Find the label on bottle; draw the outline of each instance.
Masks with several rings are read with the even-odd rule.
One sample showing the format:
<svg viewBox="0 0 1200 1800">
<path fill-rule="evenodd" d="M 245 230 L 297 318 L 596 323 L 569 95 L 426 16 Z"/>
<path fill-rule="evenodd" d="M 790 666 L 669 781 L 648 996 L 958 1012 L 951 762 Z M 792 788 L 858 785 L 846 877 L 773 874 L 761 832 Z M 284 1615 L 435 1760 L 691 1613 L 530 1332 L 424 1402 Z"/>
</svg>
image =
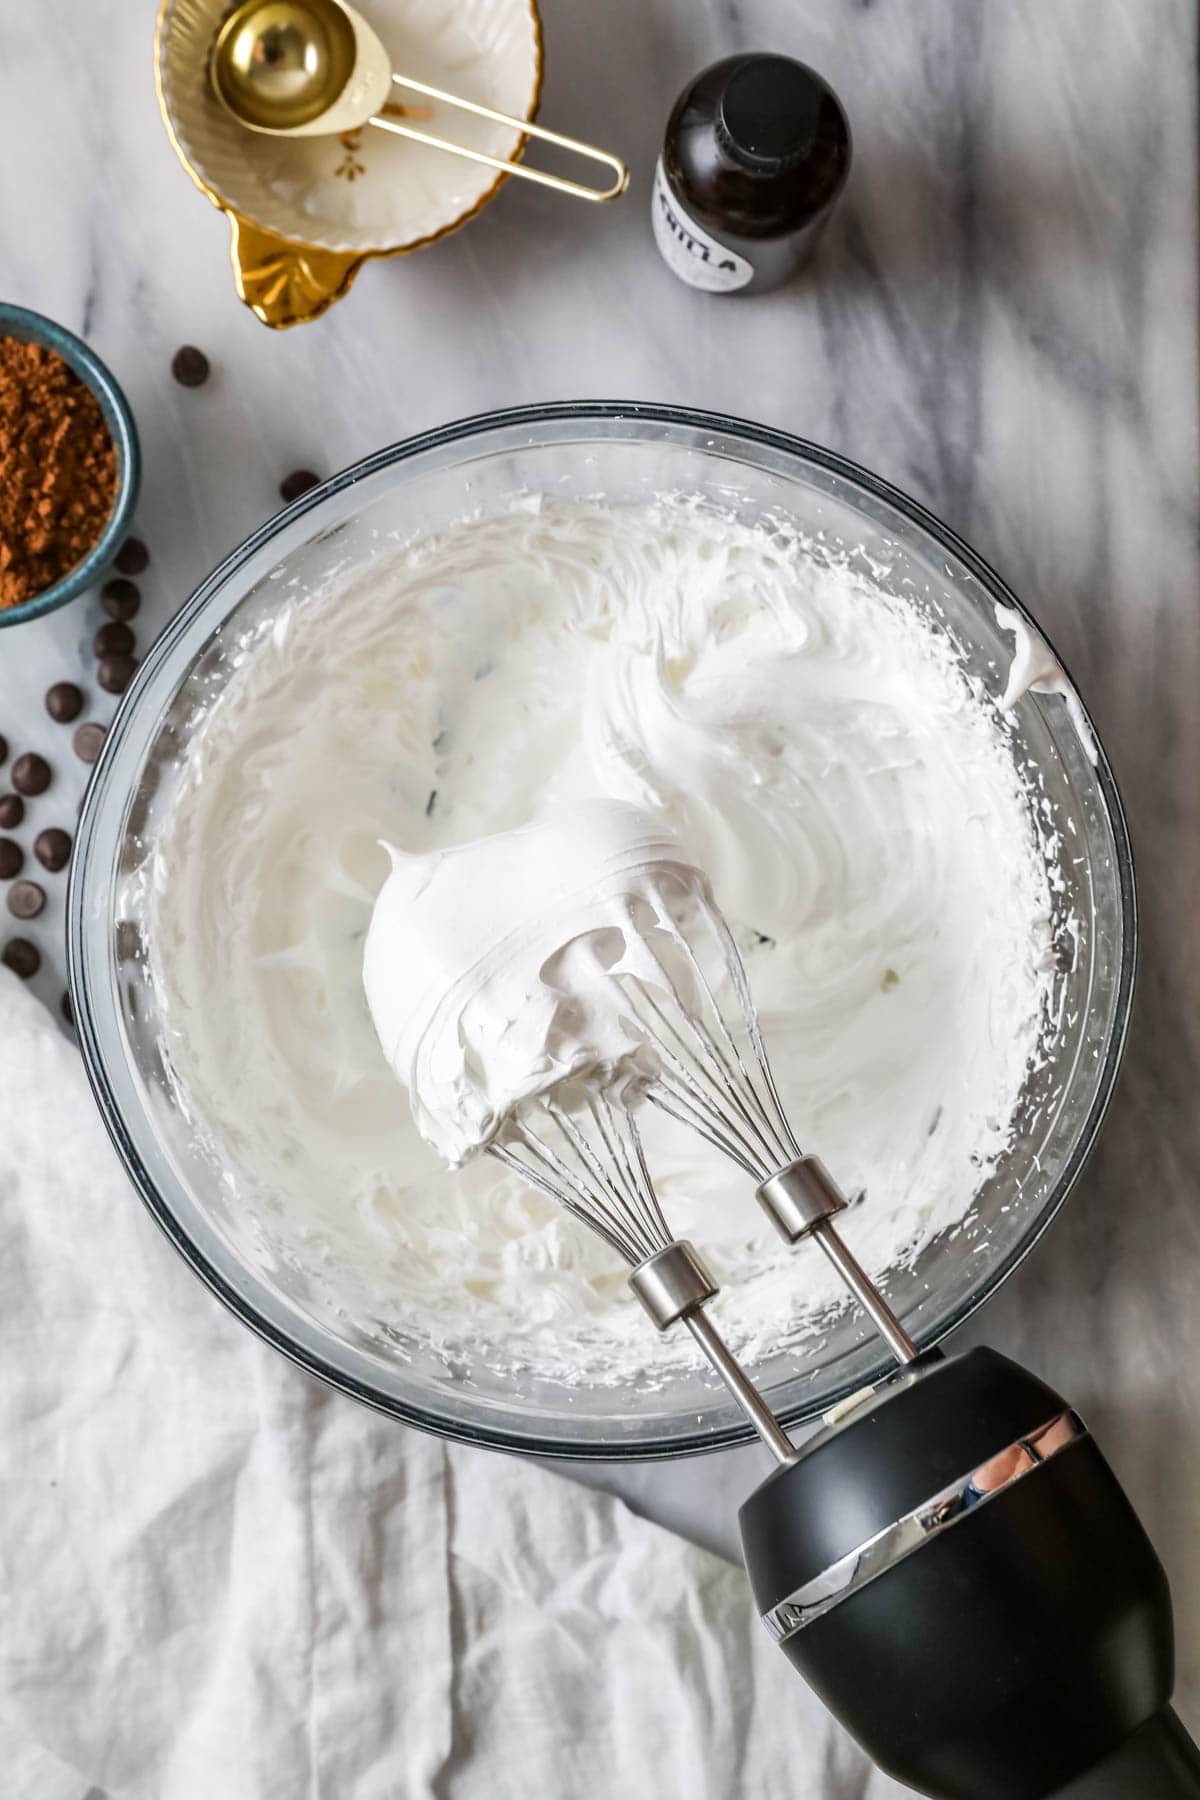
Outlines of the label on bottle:
<svg viewBox="0 0 1200 1800">
<path fill-rule="evenodd" d="M 744 287 L 753 279 L 755 271 L 750 262 L 720 242 L 689 216 L 669 187 L 661 156 L 656 169 L 652 205 L 653 230 L 657 246 L 666 263 L 678 277 L 695 288 L 716 293 L 732 292 Z"/>
</svg>

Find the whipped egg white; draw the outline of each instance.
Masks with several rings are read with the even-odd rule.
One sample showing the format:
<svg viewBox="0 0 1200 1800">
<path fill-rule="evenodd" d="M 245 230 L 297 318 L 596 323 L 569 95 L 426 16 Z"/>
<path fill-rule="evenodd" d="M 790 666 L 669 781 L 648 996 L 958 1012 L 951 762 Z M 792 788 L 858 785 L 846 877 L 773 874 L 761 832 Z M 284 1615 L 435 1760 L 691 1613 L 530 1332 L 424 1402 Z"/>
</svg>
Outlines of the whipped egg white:
<svg viewBox="0 0 1200 1800">
<path fill-rule="evenodd" d="M 676 837 L 653 816 L 624 802 L 586 798 L 521 828 L 420 855 L 387 847 L 392 869 L 376 901 L 364 949 L 364 989 L 383 1052 L 406 1089 L 417 1130 L 443 1160 L 455 1167 L 491 1142 L 520 1107 L 574 1083 L 636 1099 L 638 1089 L 657 1074 L 658 1060 L 632 1014 L 622 981 L 633 980 L 676 1007 L 698 1003 L 694 981 L 681 996 L 679 966 L 687 956 L 679 915 L 697 907 L 711 911 L 707 880 L 688 861 Z"/>
<path fill-rule="evenodd" d="M 398 870 L 437 903 L 438 872 L 463 844 L 519 830 L 584 801 L 625 802 L 658 818 L 707 877 L 744 958 L 781 1094 L 797 1135 L 862 1202 L 845 1217 L 846 1239 L 877 1277 L 963 1218 L 1011 1139 L 1021 1091 L 1045 1028 L 1051 983 L 1050 895 L 1034 817 L 997 705 L 965 674 L 949 636 L 869 574 L 790 535 L 681 500 L 622 507 L 531 499 L 411 545 L 328 595 L 285 597 L 195 731 L 169 827 L 157 849 L 151 945 L 176 1085 L 199 1131 L 211 1138 L 241 1204 L 281 1254 L 367 1295 L 373 1322 L 458 1356 L 531 1367 L 567 1382 L 617 1382 L 691 1352 L 645 1329 L 608 1247 L 490 1157 L 451 1171 L 420 1134 L 374 1030 L 362 987 L 363 950 L 375 900 Z M 719 1156 L 672 1119 L 646 1119 L 647 1156 L 672 1227 L 698 1244 L 722 1284 L 722 1329 L 749 1360 L 798 1340 L 841 1295 L 821 1259 L 787 1252 Z M 500 865 L 480 881 L 476 943 L 486 956 L 493 883 L 534 934 L 559 890 L 541 876 L 522 896 Z M 412 1060 L 417 1014 L 437 1015 L 436 968 L 417 1008 L 389 1014 L 387 1052 Z M 485 1135 L 503 1091 L 478 1093 L 469 1138 Z M 469 1144 L 439 1143 L 454 1161 Z"/>
</svg>

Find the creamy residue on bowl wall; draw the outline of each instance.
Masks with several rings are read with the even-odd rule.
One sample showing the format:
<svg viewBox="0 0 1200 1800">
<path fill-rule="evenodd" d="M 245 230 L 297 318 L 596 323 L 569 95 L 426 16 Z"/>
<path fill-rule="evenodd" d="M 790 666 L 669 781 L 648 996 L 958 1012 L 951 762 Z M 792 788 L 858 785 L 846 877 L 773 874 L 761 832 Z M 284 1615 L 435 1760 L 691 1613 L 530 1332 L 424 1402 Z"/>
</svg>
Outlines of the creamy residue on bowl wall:
<svg viewBox="0 0 1200 1800">
<path fill-rule="evenodd" d="M 1010 1141 L 1023 1084 L 1051 1021 L 1051 897 L 1035 807 L 1015 763 L 1004 716 L 962 666 L 948 634 L 861 569 L 826 555 L 782 527 L 752 526 L 688 500 L 621 507 L 530 499 L 423 540 L 330 595 L 291 596 L 246 651 L 191 741 L 183 779 L 155 852 L 147 937 L 178 1095 L 262 1238 L 330 1283 L 351 1282 L 381 1331 L 571 1381 L 617 1382 L 691 1354 L 680 1339 L 656 1339 L 625 1290 L 624 1272 L 603 1244 L 489 1157 L 451 1173 L 420 1140 L 372 1029 L 362 990 L 362 941 L 389 862 L 380 840 L 421 852 L 512 828 L 583 795 L 606 795 L 661 812 L 706 873 L 741 947 L 793 1126 L 859 1202 L 845 1218 L 848 1242 L 876 1276 L 905 1261 L 962 1217 Z M 668 1119 L 646 1119 L 649 1160 L 674 1228 L 700 1245 L 723 1285 L 718 1317 L 734 1345 L 752 1360 L 800 1338 L 842 1297 L 820 1258 L 784 1250 L 723 1159 Z"/>
</svg>

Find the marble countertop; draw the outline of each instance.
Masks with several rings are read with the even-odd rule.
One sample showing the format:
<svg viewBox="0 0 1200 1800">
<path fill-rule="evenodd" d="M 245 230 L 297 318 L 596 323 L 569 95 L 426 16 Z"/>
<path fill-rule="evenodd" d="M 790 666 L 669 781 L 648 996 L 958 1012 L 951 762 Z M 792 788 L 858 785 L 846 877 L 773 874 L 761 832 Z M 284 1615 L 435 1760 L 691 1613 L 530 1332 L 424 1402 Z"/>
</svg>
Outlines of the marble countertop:
<svg viewBox="0 0 1200 1800">
<path fill-rule="evenodd" d="M 1031 1362 L 1071 1396 L 1099 1433 L 1168 1564 L 1180 1606 L 1180 1709 L 1200 1729 L 1200 1124 L 1200 600 L 1198 596 L 1196 17 L 1191 0 L 983 4 L 983 0 L 809 0 L 803 9 L 742 0 L 613 0 L 601 9 L 543 0 L 548 61 L 542 119 L 620 149 L 635 172 L 629 197 L 611 209 L 584 209 L 515 183 L 465 232 L 416 257 L 366 268 L 351 295 L 316 325 L 271 335 L 233 298 L 224 222 L 193 189 L 164 137 L 152 92 L 152 0 L 43 0 L 6 13 L 0 142 L 19 179 L 0 184 L 5 298 L 46 312 L 87 337 L 123 383 L 138 417 L 147 467 L 136 528 L 152 552 L 137 629 L 145 643 L 217 559 L 278 505 L 278 480 L 298 465 L 328 473 L 388 442 L 461 415 L 519 402 L 592 396 L 671 401 L 754 417 L 837 448 L 915 494 L 991 560 L 1043 622 L 1091 706 L 1125 795 L 1138 862 L 1144 937 L 1139 996 L 1125 1074 L 1101 1145 L 1077 1194 L 1041 1247 L 966 1333 Z M 807 279 L 762 299 L 715 299 L 681 287 L 658 260 L 648 228 L 648 182 L 672 96 L 705 61 L 746 46 L 778 48 L 813 61 L 840 91 L 855 126 L 856 163 L 850 187 Z M 95 594 L 48 620 L 0 633 L 0 728 L 14 750 L 39 749 L 55 763 L 56 782 L 35 820 L 70 825 L 86 773 L 41 705 L 50 681 L 87 675 L 95 717 L 113 710 L 91 687 L 89 641 L 101 617 Z M 734 1507 L 762 1466 L 751 1451 L 692 1465 L 586 1471 L 655 1516 L 731 1552 Z M 63 877 L 52 877 L 52 901 L 35 929 L 45 958 L 38 991 L 58 1003 Z M 188 392 L 170 378 L 171 355 L 185 341 L 204 347 L 214 366 L 209 384 Z"/>
</svg>

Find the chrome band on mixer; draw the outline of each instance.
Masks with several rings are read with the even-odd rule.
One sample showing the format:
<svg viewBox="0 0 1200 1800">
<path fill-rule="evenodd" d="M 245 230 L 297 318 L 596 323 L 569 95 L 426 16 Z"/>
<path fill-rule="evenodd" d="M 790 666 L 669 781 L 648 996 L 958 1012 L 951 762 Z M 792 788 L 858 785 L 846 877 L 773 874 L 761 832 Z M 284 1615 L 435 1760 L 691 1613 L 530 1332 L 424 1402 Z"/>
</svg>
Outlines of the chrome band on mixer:
<svg viewBox="0 0 1200 1800">
<path fill-rule="evenodd" d="M 1089 1433 L 1076 1412 L 1068 1409 L 1034 1432 L 1023 1437 L 937 1491 L 918 1506 L 800 1586 L 761 1615 L 764 1624 L 775 1641 L 784 1642 L 840 1602 L 892 1568 L 935 1536 L 949 1529 L 967 1513 L 1005 1491 Z"/>
</svg>

